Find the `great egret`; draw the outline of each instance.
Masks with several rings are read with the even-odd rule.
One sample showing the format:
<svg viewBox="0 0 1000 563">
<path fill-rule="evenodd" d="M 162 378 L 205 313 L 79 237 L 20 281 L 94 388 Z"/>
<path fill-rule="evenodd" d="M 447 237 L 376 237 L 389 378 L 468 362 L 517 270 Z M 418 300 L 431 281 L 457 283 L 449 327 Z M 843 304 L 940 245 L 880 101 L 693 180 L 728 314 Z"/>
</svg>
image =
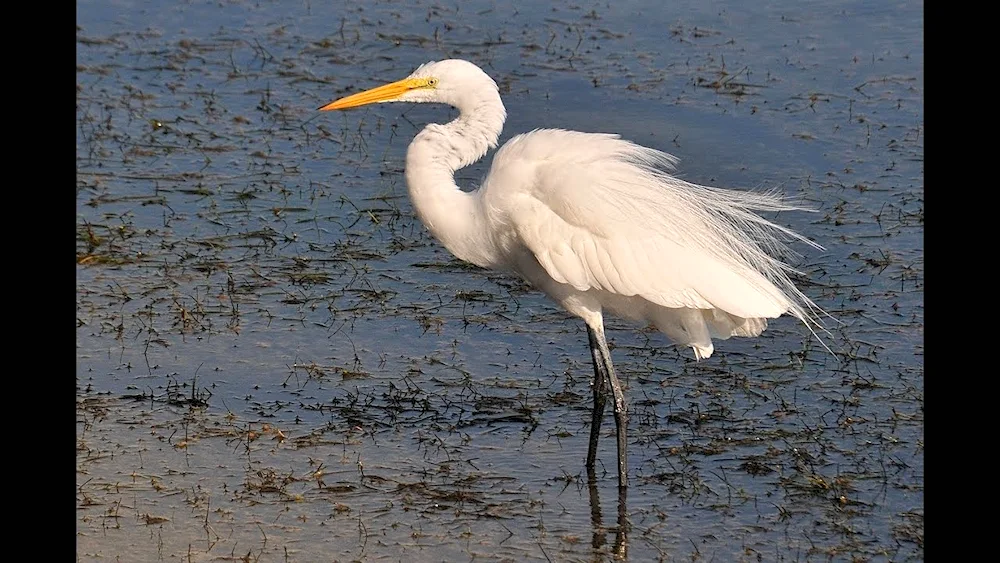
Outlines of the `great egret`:
<svg viewBox="0 0 1000 563">
<path fill-rule="evenodd" d="M 489 173 L 480 188 L 466 193 L 455 184 L 454 172 L 476 161 L 496 146 L 507 114 L 496 84 L 482 69 L 467 61 L 454 59 L 426 63 L 401 80 L 336 100 L 318 109 L 338 110 L 379 102 L 445 103 L 460 110 L 459 118 L 446 124 L 429 124 L 415 136 L 406 153 L 405 175 L 409 194 L 419 219 L 454 256 L 478 266 L 515 273 L 586 322 L 594 369 L 594 405 L 586 467 L 592 473 L 608 385 L 613 391 L 620 491 L 627 487 L 627 408 L 605 337 L 602 312 L 606 309 L 621 317 L 651 323 L 677 344 L 690 346 L 699 361 L 713 354 L 713 338 L 756 337 L 767 327 L 767 320 L 788 313 L 815 327 L 817 307 L 795 287 L 788 274 L 793 270 L 778 257 L 786 251 L 783 237 L 822 247 L 753 213 L 797 209 L 774 194 L 734 191 L 688 183 L 671 176 L 677 158 L 612 135 L 544 128 L 514 137 L 496 153 Z"/>
</svg>

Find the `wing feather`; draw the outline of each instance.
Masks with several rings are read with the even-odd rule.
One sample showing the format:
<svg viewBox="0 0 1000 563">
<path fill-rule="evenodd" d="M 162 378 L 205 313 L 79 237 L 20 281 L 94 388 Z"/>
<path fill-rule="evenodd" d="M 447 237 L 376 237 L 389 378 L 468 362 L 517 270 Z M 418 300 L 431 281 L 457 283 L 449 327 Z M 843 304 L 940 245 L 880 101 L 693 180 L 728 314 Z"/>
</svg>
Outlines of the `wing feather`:
<svg viewBox="0 0 1000 563">
<path fill-rule="evenodd" d="M 513 138 L 497 154 L 482 192 L 491 220 L 507 227 L 508 237 L 529 250 L 551 278 L 581 291 L 596 289 L 627 297 L 637 296 L 667 308 L 719 309 L 741 319 L 736 323 L 708 318 L 709 329 L 751 334 L 763 329 L 760 323 L 743 324 L 743 319 L 772 318 L 787 312 L 815 325 L 815 306 L 794 285 L 787 274 L 794 271 L 780 259 L 788 252 L 784 240 L 792 238 L 817 246 L 789 230 L 763 219 L 754 212 L 796 209 L 773 194 L 718 189 L 684 182 L 670 175 L 676 160 L 673 156 L 608 135 L 556 130 L 538 130 Z"/>
</svg>

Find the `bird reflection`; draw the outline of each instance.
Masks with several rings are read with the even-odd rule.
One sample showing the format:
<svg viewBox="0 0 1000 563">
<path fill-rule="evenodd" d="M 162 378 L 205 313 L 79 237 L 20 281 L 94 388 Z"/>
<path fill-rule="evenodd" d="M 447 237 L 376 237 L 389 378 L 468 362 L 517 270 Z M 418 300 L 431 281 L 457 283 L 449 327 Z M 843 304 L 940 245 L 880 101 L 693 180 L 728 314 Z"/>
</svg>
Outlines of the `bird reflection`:
<svg viewBox="0 0 1000 563">
<path fill-rule="evenodd" d="M 593 468 L 588 468 L 588 485 L 593 533 L 592 540 L 592 546 L 595 551 L 600 551 L 606 543 L 606 534 L 608 530 L 602 525 L 602 514 L 596 476 Z M 627 518 L 627 487 L 618 487 L 617 526 L 615 532 L 615 542 L 613 552 L 616 558 L 622 559 L 627 556 L 627 534 L 629 530 Z"/>
</svg>

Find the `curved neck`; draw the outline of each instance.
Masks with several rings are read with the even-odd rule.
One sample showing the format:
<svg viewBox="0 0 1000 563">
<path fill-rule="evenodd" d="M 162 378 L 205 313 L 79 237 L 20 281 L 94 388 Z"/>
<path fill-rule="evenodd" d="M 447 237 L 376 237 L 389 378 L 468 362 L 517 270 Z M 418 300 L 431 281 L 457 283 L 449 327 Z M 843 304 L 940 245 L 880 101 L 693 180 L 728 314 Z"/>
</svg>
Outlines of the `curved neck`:
<svg viewBox="0 0 1000 563">
<path fill-rule="evenodd" d="M 479 160 L 491 148 L 495 148 L 506 117 L 506 112 L 498 93 L 492 88 L 462 106 L 458 119 L 444 125 L 432 124 L 424 128 L 409 146 L 406 159 L 405 172 L 409 194 L 419 219 L 442 244 L 456 257 L 483 267 L 497 266 L 497 255 L 487 235 L 479 191 L 463 192 L 455 183 L 454 172 Z"/>
</svg>

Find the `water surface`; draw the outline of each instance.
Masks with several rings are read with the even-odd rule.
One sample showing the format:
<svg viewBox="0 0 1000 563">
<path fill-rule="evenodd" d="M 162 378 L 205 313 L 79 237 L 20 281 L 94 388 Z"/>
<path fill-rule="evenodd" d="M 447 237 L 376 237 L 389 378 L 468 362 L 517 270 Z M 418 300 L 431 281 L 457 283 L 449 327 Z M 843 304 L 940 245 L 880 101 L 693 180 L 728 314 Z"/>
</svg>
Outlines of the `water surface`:
<svg viewBox="0 0 1000 563">
<path fill-rule="evenodd" d="M 484 2 L 442 3 L 117 2 L 80 0 L 77 5 L 77 547 L 80 560 L 355 560 L 596 560 L 624 551 L 635 560 L 923 559 L 923 7 L 922 3 L 806 2 L 556 3 L 546 8 Z M 802 290 L 828 312 L 827 353 L 805 327 L 790 318 L 775 320 L 760 338 L 721 341 L 711 359 L 699 362 L 654 331 L 609 318 L 608 334 L 632 410 L 630 449 L 631 488 L 619 519 L 611 416 L 605 422 L 596 488 L 589 487 L 583 466 L 590 420 L 591 374 L 585 327 L 517 280 L 462 265 L 431 239 L 413 215 L 401 174 L 406 146 L 423 124 L 451 118 L 445 107 L 388 105 L 324 115 L 314 108 L 350 92 L 403 77 L 422 62 L 448 57 L 472 59 L 497 79 L 510 116 L 502 140 L 540 126 L 615 133 L 680 157 L 680 174 L 689 181 L 736 188 L 775 188 L 817 210 L 771 217 L 825 246 L 825 252 L 799 247 Z M 487 171 L 490 157 L 458 174 L 472 188 Z"/>
</svg>

